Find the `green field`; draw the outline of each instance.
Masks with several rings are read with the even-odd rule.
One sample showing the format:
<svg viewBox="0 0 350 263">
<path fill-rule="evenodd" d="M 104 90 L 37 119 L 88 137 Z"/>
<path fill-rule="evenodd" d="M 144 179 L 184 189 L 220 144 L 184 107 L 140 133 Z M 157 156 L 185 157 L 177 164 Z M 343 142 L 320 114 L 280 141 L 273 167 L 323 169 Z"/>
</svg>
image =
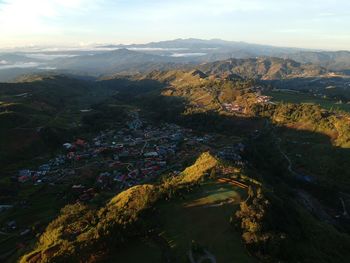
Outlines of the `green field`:
<svg viewBox="0 0 350 263">
<path fill-rule="evenodd" d="M 118 251 L 116 251 L 102 262 L 108 263 L 121 262 L 129 263 L 152 262 L 156 263 L 161 262 L 161 249 L 151 242 L 144 240 L 135 240 L 128 242 L 123 247 L 118 247 Z"/>
<path fill-rule="evenodd" d="M 200 190 L 192 194 L 187 195 L 184 200 L 178 200 L 171 203 L 164 203 L 160 205 L 161 222 L 163 231 L 161 236 L 167 240 L 176 259 L 176 262 L 187 262 L 188 258 L 187 256 L 192 240 L 204 247 L 214 255 L 218 262 L 256 262 L 253 258 L 249 256 L 241 241 L 240 234 L 234 231 L 230 223 L 230 218 L 237 209 L 242 198 L 245 194 L 243 190 L 226 184 L 214 183 L 207 183 L 202 186 Z"/>
<path fill-rule="evenodd" d="M 326 99 L 319 97 L 313 96 L 309 94 L 301 93 L 294 93 L 286 91 L 268 91 L 263 94 L 269 96 L 273 97 L 272 101 L 274 102 L 295 103 L 311 103 L 318 104 L 322 107 L 326 109 L 340 110 L 348 112 L 350 112 L 350 104 L 339 104 L 334 100 L 330 99 Z"/>
<path fill-rule="evenodd" d="M 246 194 L 244 190 L 225 184 L 213 182 L 203 184 L 199 190 L 186 195 L 182 198 L 171 201 L 162 201 L 158 206 L 159 215 L 151 220 L 159 220 L 160 237 L 169 247 L 167 251 L 163 251 L 158 242 L 148 239 L 136 240 L 127 242 L 125 246 L 119 249 L 104 262 L 112 262 L 116 259 L 126 263 L 151 262 L 157 263 L 165 261 L 161 254 L 168 254 L 174 263 L 189 263 L 188 254 L 190 247 L 192 241 L 208 250 L 216 258 L 217 262 L 257 262 L 253 257 L 249 255 L 242 242 L 240 235 L 230 224 L 230 218 L 238 208 L 239 204 Z"/>
</svg>

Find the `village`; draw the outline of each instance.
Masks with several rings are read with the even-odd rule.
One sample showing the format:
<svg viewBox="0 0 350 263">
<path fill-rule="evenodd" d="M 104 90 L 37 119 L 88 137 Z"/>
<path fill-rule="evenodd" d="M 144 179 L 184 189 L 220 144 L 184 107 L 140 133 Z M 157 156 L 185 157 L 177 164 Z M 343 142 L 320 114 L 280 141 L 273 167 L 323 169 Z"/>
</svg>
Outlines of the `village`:
<svg viewBox="0 0 350 263">
<path fill-rule="evenodd" d="M 102 202 L 131 187 L 142 184 L 160 181 L 165 177 L 177 176 L 203 152 L 209 151 L 220 159 L 234 163 L 238 166 L 245 166 L 246 162 L 242 156 L 246 146 L 236 142 L 232 145 L 230 139 L 217 134 L 201 133 L 170 123 L 155 123 L 142 118 L 137 111 L 130 111 L 128 121 L 117 124 L 109 129 L 77 136 L 70 140 L 63 143 L 52 157 L 32 166 L 22 167 L 14 172 L 11 181 L 20 188 L 28 191 L 30 198 L 26 196 L 20 197 L 16 202 L 0 204 L 0 211 L 2 218 L 0 233 L 6 240 L 10 240 L 8 247 L 3 248 L 4 255 L 12 253 L 17 249 L 25 247 L 45 224 L 33 214 L 33 221 L 22 220 L 22 215 L 32 209 L 41 209 L 39 213 L 45 213 L 45 202 L 54 206 L 54 202 L 58 202 L 62 205 L 69 203 L 87 203 Z M 42 195 L 48 200 L 41 203 Z M 15 211 L 19 211 L 19 217 Z"/>
<path fill-rule="evenodd" d="M 97 192 L 104 191 L 119 192 L 135 185 L 145 183 L 158 178 L 161 174 L 168 173 L 175 175 L 182 169 L 182 161 L 193 156 L 198 151 L 209 150 L 210 141 L 215 141 L 215 136 L 207 134 L 200 136 L 194 134 L 191 129 L 186 129 L 174 124 L 165 123 L 155 126 L 140 118 L 137 112 L 130 112 L 130 119 L 123 128 L 102 131 L 90 139 L 77 138 L 72 142 L 67 142 L 62 145 L 62 150 L 54 158 L 34 169 L 21 169 L 14 179 L 20 183 L 37 185 L 46 184 L 53 186 L 61 184 L 71 185 L 71 191 L 77 197 L 77 201 L 87 201 L 93 198 Z M 242 159 L 239 154 L 245 146 L 240 145 L 232 147 L 226 147 L 217 152 L 218 157 L 242 164 Z"/>
<path fill-rule="evenodd" d="M 245 114 L 246 112 L 246 107 L 237 103 L 223 103 L 222 106 L 225 111 L 231 113 L 241 114 Z M 255 96 L 255 103 L 262 104 L 276 104 L 270 100 L 273 98 L 270 96 L 261 95 L 261 94 L 259 91 Z"/>
</svg>

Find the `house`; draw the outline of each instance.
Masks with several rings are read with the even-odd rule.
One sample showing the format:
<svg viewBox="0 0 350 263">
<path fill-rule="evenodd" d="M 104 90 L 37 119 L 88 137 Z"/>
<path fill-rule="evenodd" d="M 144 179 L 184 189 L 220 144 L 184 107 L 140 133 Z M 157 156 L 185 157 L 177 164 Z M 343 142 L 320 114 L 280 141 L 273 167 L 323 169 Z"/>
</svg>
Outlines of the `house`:
<svg viewBox="0 0 350 263">
<path fill-rule="evenodd" d="M 14 206 L 10 205 L 0 205 L 0 212 L 4 211 L 5 210 L 10 209 Z"/>
<path fill-rule="evenodd" d="M 177 142 L 182 140 L 183 139 L 183 135 L 180 133 L 176 133 L 171 135 L 171 140 L 176 141 L 177 141 Z"/>
<path fill-rule="evenodd" d="M 150 167 L 153 171 L 158 171 L 162 168 L 161 167 L 157 165 L 158 166 L 154 166 Z"/>
<path fill-rule="evenodd" d="M 40 168 L 37 170 L 42 171 L 49 171 L 51 168 L 49 164 L 44 164 L 38 167 Z"/>
<path fill-rule="evenodd" d="M 80 155 L 82 159 L 87 159 L 91 158 L 92 154 L 88 152 L 86 152 Z"/>
<path fill-rule="evenodd" d="M 235 147 L 238 151 L 243 152 L 244 152 L 245 148 L 245 145 L 241 143 L 238 143 Z"/>
<path fill-rule="evenodd" d="M 30 180 L 32 178 L 29 176 L 20 176 L 18 179 L 18 180 L 20 183 L 24 183 Z"/>
<path fill-rule="evenodd" d="M 12 220 L 13 221 L 9 221 L 7 224 L 8 229 L 15 230 L 17 227 L 16 221 Z"/>
<path fill-rule="evenodd" d="M 168 152 L 166 148 L 162 146 L 157 146 L 156 149 L 159 155 L 163 156 L 167 155 Z"/>
<path fill-rule="evenodd" d="M 165 167 L 167 165 L 166 161 L 158 161 L 160 162 L 156 163 L 162 167 Z"/>
<path fill-rule="evenodd" d="M 218 153 L 218 156 L 223 159 L 230 161 L 241 161 L 242 159 L 242 157 L 237 153 L 236 152 L 234 147 L 227 147 Z"/>
<path fill-rule="evenodd" d="M 20 236 L 24 236 L 27 235 L 32 231 L 30 229 L 26 229 L 20 233 Z"/>
<path fill-rule="evenodd" d="M 125 182 L 127 179 L 127 174 L 126 176 L 125 174 L 120 177 L 121 182 Z"/>
<path fill-rule="evenodd" d="M 75 155 L 75 153 L 73 152 L 69 152 L 67 155 L 67 157 L 69 160 L 74 159 Z"/>
<path fill-rule="evenodd" d="M 257 102 L 260 103 L 269 103 L 272 98 L 273 97 L 267 96 L 257 96 Z"/>
<path fill-rule="evenodd" d="M 119 158 L 128 157 L 130 156 L 129 151 L 125 150 L 119 154 Z"/>
<path fill-rule="evenodd" d="M 83 191 L 85 188 L 86 187 L 80 184 L 78 185 L 74 185 L 73 184 L 72 189 L 74 192 L 78 192 L 78 193 Z"/>
<path fill-rule="evenodd" d="M 70 143 L 65 143 L 64 142 L 63 147 L 68 150 L 72 148 L 74 146 Z"/>
<path fill-rule="evenodd" d="M 233 106 L 232 104 L 231 111 L 236 112 L 242 112 L 244 108 L 241 106 L 237 104 L 234 104 Z"/>
<path fill-rule="evenodd" d="M 130 172 L 129 171 L 128 177 L 130 178 L 134 178 L 138 176 L 139 172 L 137 169 L 135 170 L 134 170 Z"/>
<path fill-rule="evenodd" d="M 97 179 L 97 182 L 101 184 L 106 185 L 110 183 L 111 181 L 111 174 L 108 172 L 104 172 L 106 173 L 101 173 Z"/>
<path fill-rule="evenodd" d="M 124 148 L 124 144 L 116 144 L 114 147 L 114 148 L 119 149 L 123 149 Z"/>
<path fill-rule="evenodd" d="M 32 173 L 31 171 L 27 169 L 24 169 L 19 171 L 19 176 L 25 176 L 30 177 Z"/>
<path fill-rule="evenodd" d="M 87 193 L 83 193 L 83 194 L 79 196 L 79 200 L 82 201 L 88 201 L 93 197 Z"/>
<path fill-rule="evenodd" d="M 124 166 L 124 163 L 123 163 L 119 161 L 115 161 L 117 162 L 113 162 L 109 164 L 109 167 L 112 168 L 119 168 Z"/>
<path fill-rule="evenodd" d="M 129 134 L 128 136 L 126 136 L 122 139 L 126 142 L 133 140 L 132 139 L 132 138 Z"/>
<path fill-rule="evenodd" d="M 160 155 L 156 152 L 146 152 L 148 153 L 144 153 L 144 157 L 147 157 L 145 158 L 150 157 L 157 157 Z"/>
<path fill-rule="evenodd" d="M 238 104 L 224 103 L 223 106 L 226 111 L 231 112 L 243 112 L 244 108 Z"/>
<path fill-rule="evenodd" d="M 151 171 L 152 172 L 150 168 L 144 168 L 140 170 L 142 171 L 141 172 L 143 176 L 147 176 L 150 175 Z"/>
<path fill-rule="evenodd" d="M 87 144 L 86 143 L 85 141 L 81 139 L 78 139 L 75 141 L 75 145 L 83 147 Z"/>
</svg>

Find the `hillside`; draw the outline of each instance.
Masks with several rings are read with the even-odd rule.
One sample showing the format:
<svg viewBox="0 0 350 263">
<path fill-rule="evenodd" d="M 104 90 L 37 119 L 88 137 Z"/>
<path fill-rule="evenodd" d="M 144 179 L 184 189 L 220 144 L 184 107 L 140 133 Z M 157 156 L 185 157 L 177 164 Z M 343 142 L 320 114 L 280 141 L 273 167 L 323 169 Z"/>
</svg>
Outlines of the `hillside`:
<svg viewBox="0 0 350 263">
<path fill-rule="evenodd" d="M 194 61 L 211 61 L 220 59 L 237 58 L 243 58 L 261 56 L 273 56 L 278 53 L 284 53 L 289 54 L 303 49 L 301 49 L 254 44 L 250 43 L 235 41 L 227 41 L 219 39 L 213 39 L 209 40 L 190 38 L 188 39 L 177 39 L 165 41 L 155 42 L 144 44 L 118 45 L 112 45 L 102 46 L 100 47 L 117 48 L 126 48 L 154 54 L 160 54 L 170 56 L 176 54 L 181 54 L 183 59 L 190 58 Z"/>
<path fill-rule="evenodd" d="M 38 243 L 34 251 L 29 253 L 22 258 L 21 262 L 56 262 L 68 260 L 86 260 L 90 262 L 97 262 L 113 254 L 112 258 L 118 258 L 124 251 L 112 249 L 111 244 L 116 247 L 120 247 L 127 246 L 128 243 L 132 244 L 137 239 L 143 239 L 145 243 L 154 242 L 154 246 L 160 246 L 161 251 L 169 256 L 166 247 L 156 240 L 162 240 L 159 230 L 153 229 L 159 227 L 154 219 L 150 220 L 150 213 L 154 208 L 157 202 L 161 201 L 166 195 L 171 196 L 185 188 L 190 189 L 204 179 L 206 173 L 217 166 L 218 163 L 216 159 L 208 153 L 203 153 L 193 165 L 187 169 L 177 178 L 165 180 L 163 184 L 147 185 L 141 185 L 133 187 L 121 193 L 113 198 L 102 207 L 97 209 L 83 205 L 69 205 L 62 209 L 60 216 L 50 224 L 40 238 Z M 62 230 L 62 225 L 67 226 Z M 163 239 L 167 247 L 167 241 Z M 245 258 L 249 258 L 247 254 Z"/>
<path fill-rule="evenodd" d="M 318 77 L 327 74 L 327 70 L 319 66 L 302 64 L 289 59 L 271 58 L 263 58 L 241 59 L 233 59 L 205 64 L 198 67 L 207 74 L 216 74 L 220 75 L 225 74 L 231 74 L 240 76 L 244 78 L 250 78 L 266 80 L 273 80 L 277 79 L 281 80 L 286 79 L 297 78 Z"/>
<path fill-rule="evenodd" d="M 53 66 L 58 70 L 70 70 L 77 72 L 91 74 L 95 76 L 104 74 L 104 75 L 118 72 L 130 74 L 135 73 L 155 70 L 160 69 L 166 70 L 168 68 L 175 67 L 175 65 L 182 62 L 174 58 L 168 58 L 157 55 L 147 54 L 126 49 L 116 49 L 118 50 L 90 55 L 85 55 L 57 60 L 53 62 Z"/>
<path fill-rule="evenodd" d="M 185 66 L 239 59 L 249 59 L 253 60 L 258 57 L 264 57 L 268 60 L 260 70 L 254 70 L 270 79 L 283 77 L 292 73 L 282 72 L 278 74 L 279 69 L 273 69 L 269 74 L 267 70 L 263 75 L 264 67 L 269 67 L 268 64 L 279 64 L 276 58 L 290 59 L 306 65 L 302 65 L 302 69 L 298 73 L 294 67 L 300 67 L 296 65 L 283 66 L 281 70 L 292 70 L 296 75 L 315 76 L 324 69 L 348 74 L 349 60 L 349 51 L 338 51 L 334 52 L 283 47 L 279 47 L 215 39 L 210 40 L 194 39 L 177 39 L 173 40 L 156 42 L 144 44 L 116 45 L 101 45 L 80 50 L 76 48 L 60 50 L 45 50 L 30 49 L 0 53 L 0 81 L 11 81 L 21 74 L 26 74 L 55 71 L 59 73 L 94 76 L 109 75 L 115 73 L 123 73 L 128 74 L 149 72 L 153 70 L 167 70 L 183 68 Z M 247 75 L 252 76 L 249 72 L 241 72 Z M 294 64 L 290 60 L 288 64 Z"/>
<path fill-rule="evenodd" d="M 15 163 L 19 160 L 26 160 L 29 156 L 33 157 L 49 152 L 62 142 L 65 136 L 70 136 L 74 130 L 78 129 L 81 124 L 84 114 L 81 110 L 88 109 L 94 104 L 104 100 L 115 93 L 108 88 L 104 88 L 97 89 L 95 83 L 89 81 L 81 80 L 60 75 L 29 75 L 21 78 L 18 83 L 0 83 L 0 131 L 1 135 L 0 144 L 0 163 L 4 164 Z"/>
<path fill-rule="evenodd" d="M 341 51 L 329 52 L 325 51 L 313 52 L 300 52 L 293 54 L 288 55 L 284 55 L 284 56 L 299 62 L 304 63 L 311 63 L 325 68 L 334 71 L 338 71 L 349 72 L 350 64 L 350 51 Z"/>
<path fill-rule="evenodd" d="M 17 83 L 0 83 L 0 110 L 3 175 L 0 180 L 1 202 L 14 205 L 0 215 L 0 224 L 8 235 L 1 236 L 2 247 L 0 257 L 14 261 L 21 257 L 23 262 L 63 262 L 67 261 L 110 262 L 120 257 L 125 262 L 158 262 L 166 259 L 170 262 L 186 262 L 190 250 L 194 260 L 215 258 L 220 261 L 265 262 L 274 261 L 299 262 L 306 258 L 309 262 L 328 262 L 331 254 L 335 262 L 346 262 L 342 256 L 348 253 L 339 243 L 349 244 L 348 218 L 344 212 L 350 201 L 348 195 L 350 184 L 346 161 L 349 156 L 350 131 L 349 114 L 310 103 L 322 103 L 322 98 L 310 99 L 309 104 L 288 103 L 264 95 L 278 92 L 261 80 L 276 73 L 291 77 L 298 74 L 311 74 L 308 68 L 293 61 L 280 59 L 273 60 L 253 59 L 218 63 L 205 70 L 201 68 L 151 72 L 129 76 L 114 75 L 96 80 L 47 74 L 22 76 Z M 258 79 L 250 79 L 248 72 L 260 72 Z M 18 228 L 13 229 L 7 225 L 14 220 Z M 332 244 L 323 241 L 328 236 Z"/>
</svg>

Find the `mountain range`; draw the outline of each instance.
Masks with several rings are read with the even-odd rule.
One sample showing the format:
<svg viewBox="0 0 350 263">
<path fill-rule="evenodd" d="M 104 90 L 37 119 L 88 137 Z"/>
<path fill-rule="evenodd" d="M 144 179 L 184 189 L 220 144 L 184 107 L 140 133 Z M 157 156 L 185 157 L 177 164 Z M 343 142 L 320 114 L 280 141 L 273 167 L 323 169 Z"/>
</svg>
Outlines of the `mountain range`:
<svg viewBox="0 0 350 263">
<path fill-rule="evenodd" d="M 85 50 L 73 49 L 36 49 L 0 53 L 0 81 L 12 81 L 17 77 L 23 74 L 34 73 L 45 71 L 53 71 L 57 73 L 73 73 L 81 75 L 98 76 L 108 75 L 116 73 L 126 73 L 131 74 L 149 72 L 155 70 L 166 70 L 187 67 L 231 59 L 250 59 L 249 63 L 262 61 L 266 59 L 274 60 L 272 64 L 277 63 L 277 58 L 287 59 L 290 66 L 296 67 L 313 68 L 316 72 L 333 71 L 343 74 L 348 74 L 350 66 L 350 51 L 325 51 L 252 44 L 241 42 L 226 41 L 217 39 L 210 40 L 190 39 L 176 39 L 176 40 L 156 42 L 145 44 L 117 45 L 98 45 Z M 266 67 L 259 64 L 254 67 Z M 315 69 L 320 66 L 324 69 Z"/>
</svg>

